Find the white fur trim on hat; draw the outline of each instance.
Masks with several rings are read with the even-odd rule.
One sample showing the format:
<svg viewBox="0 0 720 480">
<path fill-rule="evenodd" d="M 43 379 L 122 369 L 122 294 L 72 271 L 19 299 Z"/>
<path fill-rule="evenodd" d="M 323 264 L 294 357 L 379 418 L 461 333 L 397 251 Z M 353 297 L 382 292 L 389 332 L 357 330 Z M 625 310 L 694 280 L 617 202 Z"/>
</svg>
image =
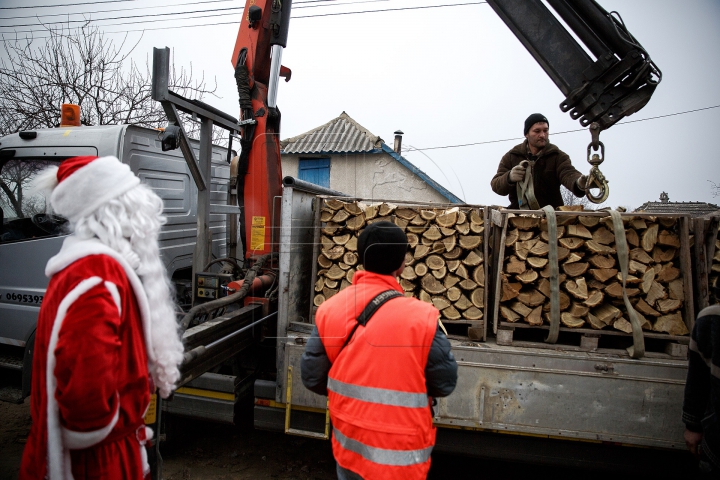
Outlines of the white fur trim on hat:
<svg viewBox="0 0 720 480">
<path fill-rule="evenodd" d="M 77 170 L 61 181 L 54 189 L 50 198 L 50 202 L 54 211 L 66 217 L 72 222 L 90 214 L 105 203 L 123 194 L 140 183 L 139 178 L 133 173 L 128 165 L 121 163 L 116 157 L 109 156 L 98 158 Z"/>
</svg>

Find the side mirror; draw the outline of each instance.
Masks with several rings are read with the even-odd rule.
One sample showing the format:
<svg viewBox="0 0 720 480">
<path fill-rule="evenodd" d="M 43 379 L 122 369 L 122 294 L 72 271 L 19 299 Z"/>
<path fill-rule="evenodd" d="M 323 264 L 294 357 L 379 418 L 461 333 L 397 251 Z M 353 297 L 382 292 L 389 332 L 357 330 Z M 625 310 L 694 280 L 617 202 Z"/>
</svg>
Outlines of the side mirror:
<svg viewBox="0 0 720 480">
<path fill-rule="evenodd" d="M 168 125 L 162 133 L 161 138 L 161 143 L 162 151 L 166 151 L 173 150 L 178 148 L 180 144 L 180 138 L 182 134 L 180 127 L 175 125 Z"/>
</svg>

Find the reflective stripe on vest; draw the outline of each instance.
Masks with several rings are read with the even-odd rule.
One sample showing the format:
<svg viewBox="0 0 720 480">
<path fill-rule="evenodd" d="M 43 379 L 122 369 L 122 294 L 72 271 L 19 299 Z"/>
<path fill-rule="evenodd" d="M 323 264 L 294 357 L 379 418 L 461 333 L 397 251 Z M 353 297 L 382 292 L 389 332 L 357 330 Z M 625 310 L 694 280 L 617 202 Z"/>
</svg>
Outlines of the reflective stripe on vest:
<svg viewBox="0 0 720 480">
<path fill-rule="evenodd" d="M 428 398 L 426 393 L 414 393 L 380 388 L 360 386 L 339 381 L 329 377 L 327 388 L 331 391 L 345 397 L 366 402 L 400 407 L 415 408 L 428 408 Z"/>
<path fill-rule="evenodd" d="M 367 460 L 378 464 L 390 466 L 409 466 L 426 462 L 430 459 L 433 446 L 418 450 L 392 450 L 373 447 L 364 444 L 356 440 L 347 437 L 340 432 L 337 428 L 333 428 L 333 436 L 344 449 L 355 453 Z"/>
</svg>

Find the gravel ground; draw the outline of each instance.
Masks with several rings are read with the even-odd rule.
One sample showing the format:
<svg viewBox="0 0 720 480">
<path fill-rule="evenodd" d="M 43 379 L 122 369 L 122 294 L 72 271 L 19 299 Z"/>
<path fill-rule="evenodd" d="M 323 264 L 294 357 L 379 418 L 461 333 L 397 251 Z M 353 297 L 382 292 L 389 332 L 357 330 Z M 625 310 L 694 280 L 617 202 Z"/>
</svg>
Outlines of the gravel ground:
<svg viewBox="0 0 720 480">
<path fill-rule="evenodd" d="M 167 416 L 167 441 L 161 445 L 161 453 L 164 459 L 163 476 L 164 480 L 238 480 L 242 479 L 315 480 L 335 480 L 335 466 L 329 442 L 252 429 L 252 408 L 244 408 L 238 416 L 237 425 L 225 425 Z M 522 478 L 552 478 L 556 480 L 605 480 L 609 477 L 626 478 L 622 475 L 565 468 L 509 463 L 494 460 L 433 454 L 433 461 L 429 480 L 444 480 L 450 478 L 454 480 L 482 478 L 486 480 Z M 29 398 L 23 404 L 17 405 L 0 402 L 0 480 L 16 479 L 24 445 L 31 426 Z M 662 476 L 652 476 L 653 480 L 661 480 Z M 695 478 L 691 473 L 684 478 Z M 673 480 L 681 478 L 675 475 Z"/>
</svg>

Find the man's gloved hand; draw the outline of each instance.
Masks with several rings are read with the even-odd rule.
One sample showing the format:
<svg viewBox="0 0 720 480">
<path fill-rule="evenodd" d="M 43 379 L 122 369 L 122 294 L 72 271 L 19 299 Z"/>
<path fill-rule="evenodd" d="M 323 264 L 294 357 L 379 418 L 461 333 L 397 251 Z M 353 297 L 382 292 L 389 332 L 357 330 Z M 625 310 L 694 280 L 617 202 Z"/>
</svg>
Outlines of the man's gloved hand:
<svg viewBox="0 0 720 480">
<path fill-rule="evenodd" d="M 588 178 L 586 175 L 581 175 L 576 181 L 577 186 L 581 189 L 584 190 L 586 189 L 586 186 Z"/>
<path fill-rule="evenodd" d="M 510 170 L 508 179 L 512 183 L 517 183 L 523 181 L 525 177 L 526 167 L 521 163 Z"/>
</svg>

